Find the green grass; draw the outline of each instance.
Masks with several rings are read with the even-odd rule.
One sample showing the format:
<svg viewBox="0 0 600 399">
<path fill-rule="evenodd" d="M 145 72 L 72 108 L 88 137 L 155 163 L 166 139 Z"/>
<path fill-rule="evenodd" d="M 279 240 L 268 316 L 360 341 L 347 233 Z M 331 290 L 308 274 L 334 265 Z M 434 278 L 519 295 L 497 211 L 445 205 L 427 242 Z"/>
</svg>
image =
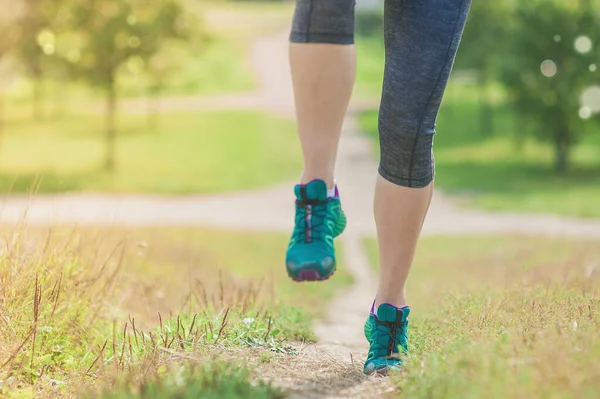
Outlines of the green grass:
<svg viewBox="0 0 600 399">
<path fill-rule="evenodd" d="M 383 37 L 366 37 L 358 35 L 356 38 L 357 64 L 356 86 L 354 95 L 361 98 L 369 98 L 375 100 L 379 99 L 381 96 L 384 67 L 384 56 Z"/>
<path fill-rule="evenodd" d="M 573 168 L 564 174 L 557 174 L 553 168 L 553 152 L 550 146 L 531 139 L 526 129 L 518 133 L 526 136 L 519 145 L 514 133 L 516 126 L 512 112 L 504 106 L 497 106 L 494 111 L 496 131 L 491 137 L 484 136 L 479 130 L 477 105 L 463 97 L 475 95 L 473 87 L 449 86 L 447 95 L 449 99 L 440 112 L 435 140 L 435 153 L 437 170 L 436 186 L 446 192 L 459 195 L 464 204 L 492 210 L 504 210 L 528 212 L 543 212 L 586 217 L 600 217 L 600 210 L 596 200 L 600 194 L 600 134 L 594 131 L 584 135 L 582 142 L 573 149 L 572 156 Z M 377 141 L 377 113 L 369 110 L 360 116 L 361 127 L 374 139 L 374 151 L 379 151 Z M 456 92 L 460 93 L 457 100 L 450 99 Z"/>
<path fill-rule="evenodd" d="M 11 398 L 28 397 L 64 397 L 76 391 L 104 391 L 118 384 L 124 394 L 156 389 L 167 396 L 189 382 L 189 391 L 229 397 L 247 397 L 238 393 L 243 390 L 256 397 L 280 397 L 280 392 L 259 383 L 253 371 L 260 364 L 296 355 L 295 341 L 314 341 L 310 319 L 319 313 L 327 298 L 349 282 L 349 277 L 342 272 L 334 285 L 321 286 L 292 285 L 282 263 L 288 237 L 278 234 L 233 232 L 213 229 L 144 229 L 6 230 L 5 235 L 11 244 L 0 255 L 0 302 L 3 306 L 0 329 L 0 394 Z M 203 378 L 188 380 L 193 371 L 203 373 Z M 174 380 L 181 381 L 178 388 L 169 384 Z"/>
<path fill-rule="evenodd" d="M 600 356 L 600 275 L 597 261 L 600 257 L 600 247 L 593 241 L 582 242 L 526 237 L 435 237 L 422 239 L 409 281 L 407 295 L 412 306 L 410 337 L 410 354 L 406 360 L 405 372 L 395 380 L 404 397 L 436 399 L 481 398 L 595 398 L 599 396 Z M 367 245 L 373 264 L 377 263 L 376 243 L 372 239 Z"/>
<path fill-rule="evenodd" d="M 103 172 L 104 151 L 103 120 L 100 116 L 75 116 L 34 123 L 21 119 L 13 119 L 6 128 L 7 132 L 0 141 L 0 191 L 20 192 L 29 190 L 36 177 L 41 177 L 41 192 L 82 191 L 141 192 L 174 194 L 211 192 L 260 187 L 294 177 L 301 166 L 300 152 L 292 122 L 249 112 L 198 112 L 194 113 L 166 114 L 161 117 L 160 128 L 154 132 L 148 129 L 144 116 L 124 116 L 120 118 L 117 146 L 117 165 L 115 173 Z"/>
<path fill-rule="evenodd" d="M 435 141 L 435 154 L 437 167 L 436 186 L 444 191 L 461 196 L 463 204 L 485 209 L 553 213 L 585 217 L 600 217 L 600 209 L 597 205 L 597 200 L 600 196 L 600 130 L 591 127 L 583 135 L 581 142 L 572 149 L 572 168 L 564 174 L 555 174 L 553 164 L 553 150 L 551 146 L 533 139 L 532 126 L 520 126 L 512 110 L 504 103 L 502 88 L 497 86 L 493 87 L 495 103 L 493 107 L 494 132 L 490 137 L 482 133 L 479 118 L 478 94 L 475 87 L 465 83 L 458 70 L 448 88 L 438 119 Z M 358 57 L 357 95 L 375 100 L 380 96 L 383 71 L 383 43 L 380 39 L 358 37 L 357 42 Z M 359 120 L 362 127 L 373 139 L 375 152 L 379 151 L 377 140 L 377 111 L 361 113 Z"/>
</svg>

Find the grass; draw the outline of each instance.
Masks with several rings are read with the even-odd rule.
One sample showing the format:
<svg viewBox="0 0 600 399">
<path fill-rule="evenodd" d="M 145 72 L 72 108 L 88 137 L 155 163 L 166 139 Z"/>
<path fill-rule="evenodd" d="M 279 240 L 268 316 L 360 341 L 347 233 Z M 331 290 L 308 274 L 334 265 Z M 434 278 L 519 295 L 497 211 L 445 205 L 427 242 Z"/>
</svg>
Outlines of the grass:
<svg viewBox="0 0 600 399">
<path fill-rule="evenodd" d="M 293 178 L 301 167 L 301 157 L 291 121 L 249 112 L 230 112 L 165 113 L 156 132 L 149 130 L 144 116 L 121 116 L 117 144 L 117 167 L 114 173 L 103 172 L 104 151 L 103 120 L 100 116 L 72 116 L 35 123 L 19 119 L 10 119 L 6 134 L 0 140 L 0 192 L 22 192 L 30 189 L 34 181 L 41 177 L 40 190 L 44 192 L 83 191 L 142 192 L 174 194 L 203 193 L 260 187 L 279 181 Z"/>
<path fill-rule="evenodd" d="M 492 210 L 504 210 L 528 212 L 542 212 L 585 217 L 600 217 L 600 207 L 595 205 L 600 194 L 600 131 L 592 126 L 584 133 L 581 141 L 572 151 L 572 168 L 564 174 L 555 174 L 553 164 L 553 150 L 551 146 L 533 139 L 532 126 L 520 126 L 513 112 L 503 101 L 502 87 L 493 87 L 495 103 L 493 107 L 494 133 L 487 136 L 481 132 L 477 89 L 462 79 L 461 71 L 455 71 L 454 79 L 449 86 L 438 118 L 435 151 L 437 168 L 436 187 L 458 196 L 465 205 Z M 380 40 L 359 37 L 357 41 L 358 63 L 357 91 L 360 96 L 376 99 L 380 96 L 383 67 L 383 45 Z M 379 151 L 377 140 L 377 111 L 369 111 L 361 114 L 359 120 L 362 127 L 373 139 L 375 151 Z"/>
<path fill-rule="evenodd" d="M 408 295 L 412 305 L 410 341 L 411 353 L 406 360 L 406 373 L 395 381 L 403 395 L 412 398 L 561 398 L 596 398 L 600 393 L 600 274 L 600 249 L 595 242 L 577 242 L 559 239 L 490 236 L 486 237 L 435 237 L 422 240 L 409 282 Z M 373 264 L 377 264 L 376 242 L 370 240 L 367 245 Z"/>
<path fill-rule="evenodd" d="M 338 278 L 334 286 L 292 286 L 281 265 L 287 237 L 275 234 L 190 229 L 140 230 L 108 229 L 44 230 L 4 229 L 0 263 L 0 394 L 9 397 L 66 397 L 77 392 L 88 392 L 95 397 L 109 391 L 133 395 L 160 389 L 162 397 L 170 397 L 189 384 L 189 392 L 206 391 L 207 397 L 241 397 L 235 393 L 246 388 L 248 397 L 282 397 L 280 392 L 256 381 L 253 371 L 260 363 L 292 356 L 297 352 L 291 342 L 315 340 L 310 325 L 311 317 L 319 313 L 316 309 L 336 290 L 349 282 L 349 276 Z M 204 377 L 189 379 L 197 372 Z"/>
<path fill-rule="evenodd" d="M 139 387 L 130 387 L 124 384 L 116 389 L 111 389 L 96 396 L 89 396 L 90 399 L 96 397 L 104 399 L 120 399 L 143 398 L 165 399 L 169 398 L 192 399 L 202 398 L 211 399 L 231 399 L 238 398 L 261 399 L 275 399 L 287 397 L 284 392 L 262 382 L 254 385 L 249 382 L 250 375 L 246 369 L 237 367 L 224 362 L 215 362 L 187 367 L 183 367 L 163 376 L 159 374 L 154 378 L 144 381 Z"/>
</svg>

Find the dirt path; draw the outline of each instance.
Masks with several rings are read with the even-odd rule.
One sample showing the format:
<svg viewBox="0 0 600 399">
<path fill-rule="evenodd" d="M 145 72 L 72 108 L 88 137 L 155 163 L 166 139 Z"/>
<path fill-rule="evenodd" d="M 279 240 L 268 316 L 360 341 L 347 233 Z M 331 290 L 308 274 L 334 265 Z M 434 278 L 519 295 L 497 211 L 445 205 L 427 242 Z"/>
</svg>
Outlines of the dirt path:
<svg viewBox="0 0 600 399">
<path fill-rule="evenodd" d="M 358 130 L 351 112 L 345 125 L 338 158 L 338 181 L 350 223 L 347 232 L 342 236 L 345 265 L 355 278 L 355 284 L 333 301 L 327 318 L 314 326 L 321 343 L 303 349 L 298 361 L 308 364 L 297 377 L 277 378 L 277 383 L 290 388 L 300 397 L 369 397 L 391 389 L 389 381 L 364 377 L 360 372 L 366 351 L 362 327 L 374 294 L 376 279 L 370 269 L 362 243 L 363 237 L 375 235 L 371 204 L 377 167 L 371 151 L 371 143 Z M 0 223 L 15 223 L 26 213 L 28 224 L 131 225 L 190 226 L 198 225 L 240 229 L 259 229 L 289 232 L 293 219 L 291 186 L 293 181 L 267 189 L 215 195 L 174 197 L 151 195 L 135 195 L 119 196 L 100 194 L 41 195 L 31 199 L 26 196 L 0 196 Z M 460 209 L 441 193 L 437 192 L 424 228 L 424 234 L 530 233 L 544 235 L 600 238 L 600 221 L 590 221 L 554 216 L 488 212 Z M 286 55 L 286 38 L 284 34 L 256 40 L 252 54 L 260 89 L 256 92 L 212 97 L 167 98 L 162 101 L 163 111 L 224 110 L 238 108 L 257 109 L 285 116 L 293 116 L 293 100 Z M 125 113 L 145 112 L 145 102 L 125 101 L 120 107 Z"/>
</svg>

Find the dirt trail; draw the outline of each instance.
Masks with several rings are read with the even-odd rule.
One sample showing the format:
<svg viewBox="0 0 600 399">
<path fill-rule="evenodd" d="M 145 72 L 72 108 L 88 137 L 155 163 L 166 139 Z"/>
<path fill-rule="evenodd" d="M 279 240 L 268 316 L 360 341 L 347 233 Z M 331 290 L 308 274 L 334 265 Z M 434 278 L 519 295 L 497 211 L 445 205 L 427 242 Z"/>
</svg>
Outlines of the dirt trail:
<svg viewBox="0 0 600 399">
<path fill-rule="evenodd" d="M 345 125 L 338 157 L 338 180 L 349 221 L 348 230 L 342 237 L 345 265 L 354 277 L 356 283 L 332 302 L 326 319 L 314 325 L 321 343 L 301 349 L 297 374 L 285 378 L 280 375 L 274 379 L 278 384 L 291 388 L 297 397 L 370 397 L 391 389 L 389 381 L 364 377 L 360 372 L 366 351 L 361 329 L 374 295 L 376 279 L 370 268 L 362 242 L 363 238 L 375 234 L 371 203 L 377 168 L 368 139 L 359 132 L 351 111 Z M 290 231 L 293 218 L 291 182 L 260 190 L 203 196 L 184 196 L 80 194 L 25 196 L 0 196 L 0 224 L 18 221 L 27 210 L 28 224 L 132 225 L 191 226 L 198 225 L 240 229 Z M 293 116 L 293 98 L 287 61 L 286 34 L 256 40 L 252 51 L 259 87 L 257 92 L 211 97 L 166 98 L 162 102 L 162 110 L 169 111 L 220 110 L 240 108 L 257 109 L 288 117 Z M 545 235 L 600 238 L 600 222 L 553 216 L 489 212 L 460 209 L 441 193 L 437 191 L 424 230 L 424 234 L 529 233 Z M 136 101 L 124 101 L 121 108 L 125 113 L 145 112 L 145 103 Z M 352 108 L 361 108 L 355 102 Z"/>
</svg>

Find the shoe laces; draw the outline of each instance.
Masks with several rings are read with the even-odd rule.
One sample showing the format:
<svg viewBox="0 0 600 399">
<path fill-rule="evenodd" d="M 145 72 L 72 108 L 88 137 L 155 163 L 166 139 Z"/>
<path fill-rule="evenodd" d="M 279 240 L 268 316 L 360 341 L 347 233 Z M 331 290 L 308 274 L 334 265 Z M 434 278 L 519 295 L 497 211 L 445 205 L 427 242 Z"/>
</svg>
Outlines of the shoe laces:
<svg viewBox="0 0 600 399">
<path fill-rule="evenodd" d="M 297 208 L 295 222 L 296 227 L 294 237 L 298 241 L 307 243 L 312 241 L 313 239 L 322 240 L 329 233 L 327 224 L 326 222 L 328 214 L 328 200 L 324 201 L 312 200 L 297 200 L 296 202 Z"/>
<path fill-rule="evenodd" d="M 377 327 L 372 332 L 377 335 L 371 348 L 375 358 L 385 358 L 389 359 L 397 357 L 398 347 L 402 339 L 406 322 L 401 321 L 391 322 L 384 322 L 376 320 Z M 389 338 L 386 345 L 381 344 L 381 337 Z"/>
</svg>

